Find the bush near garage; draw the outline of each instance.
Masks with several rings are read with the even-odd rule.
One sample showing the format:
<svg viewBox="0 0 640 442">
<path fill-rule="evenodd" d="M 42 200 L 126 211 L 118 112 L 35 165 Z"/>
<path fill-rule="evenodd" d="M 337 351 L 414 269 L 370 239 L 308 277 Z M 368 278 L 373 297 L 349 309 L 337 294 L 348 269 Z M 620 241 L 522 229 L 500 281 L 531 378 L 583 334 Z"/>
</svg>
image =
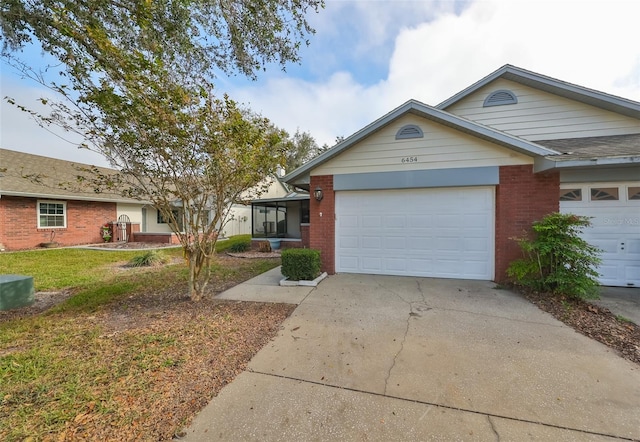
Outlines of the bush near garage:
<svg viewBox="0 0 640 442">
<path fill-rule="evenodd" d="M 507 271 L 508 275 L 516 284 L 535 291 L 586 299 L 594 299 L 598 297 L 597 292 L 599 275 L 595 269 L 601 261 L 599 257 L 600 250 L 584 241 L 579 235 L 586 228 L 591 227 L 590 218 L 573 214 L 551 213 L 539 221 L 534 222 L 532 228 L 535 236 L 532 240 L 527 236 L 516 238 L 525 256 L 511 263 Z"/>
<path fill-rule="evenodd" d="M 282 267 L 281 271 L 283 275 L 291 280 L 312 280 L 320 275 L 320 251 L 313 249 L 300 249 L 295 248 L 283 250 L 281 254 L 282 263 Z"/>
</svg>

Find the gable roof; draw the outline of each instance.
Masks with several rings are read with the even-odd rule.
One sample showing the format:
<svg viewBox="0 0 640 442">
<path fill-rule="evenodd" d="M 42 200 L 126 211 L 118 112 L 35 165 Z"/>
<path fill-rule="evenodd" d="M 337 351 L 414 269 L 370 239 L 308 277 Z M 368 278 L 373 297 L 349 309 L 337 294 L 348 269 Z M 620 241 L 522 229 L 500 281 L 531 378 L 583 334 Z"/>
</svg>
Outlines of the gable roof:
<svg viewBox="0 0 640 442">
<path fill-rule="evenodd" d="M 407 114 L 413 114 L 471 135 L 533 157 L 540 157 L 558 155 L 557 151 L 472 121 L 422 103 L 416 100 L 410 100 L 342 141 L 326 152 L 283 177 L 286 182 L 302 188 L 308 187 L 311 170 L 328 161 L 372 134 L 378 131 L 399 118 Z"/>
<path fill-rule="evenodd" d="M 507 64 L 439 104 L 435 107 L 444 110 L 486 85 L 499 78 L 506 79 L 560 96 L 594 106 L 634 118 L 640 118 L 640 102 L 635 101 L 602 92 L 566 82 Z"/>
<path fill-rule="evenodd" d="M 0 149 L 0 196 L 17 196 L 38 198 L 111 202 L 141 203 L 137 199 L 126 198 L 116 193 L 97 192 L 88 184 L 82 184 L 77 177 L 84 174 L 82 169 L 93 169 L 94 166 L 5 149 Z M 97 168 L 104 175 L 119 174 L 117 170 L 99 167 Z M 69 182 L 68 186 L 60 185 Z"/>
</svg>

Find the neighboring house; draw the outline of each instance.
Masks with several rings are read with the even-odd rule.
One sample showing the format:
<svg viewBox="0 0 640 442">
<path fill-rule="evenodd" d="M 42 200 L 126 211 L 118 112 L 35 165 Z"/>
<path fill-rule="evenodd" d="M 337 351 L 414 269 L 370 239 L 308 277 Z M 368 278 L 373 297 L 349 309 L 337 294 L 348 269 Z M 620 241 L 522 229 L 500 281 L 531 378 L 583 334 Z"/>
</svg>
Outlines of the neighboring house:
<svg viewBox="0 0 640 442">
<path fill-rule="evenodd" d="M 285 196 L 265 198 L 252 201 L 252 232 L 252 236 L 255 241 L 276 238 L 280 239 L 284 247 L 309 247 L 309 226 L 310 208 L 309 194 L 305 192 L 288 192 Z"/>
<path fill-rule="evenodd" d="M 230 209 L 228 221 L 222 229 L 223 235 L 227 237 L 242 234 L 252 234 L 252 209 L 250 204 L 233 204 Z M 266 187 L 266 191 L 261 194 L 259 198 L 266 199 L 274 199 L 285 197 L 289 192 L 287 185 L 280 180 L 284 174 L 282 169 L 278 169 L 278 173 L 274 176 L 270 176 L 257 186 L 259 188 Z M 243 198 L 251 198 L 252 192 L 245 192 Z"/>
<path fill-rule="evenodd" d="M 132 221 L 139 224 L 142 204 L 136 200 L 124 198 L 119 195 L 95 192 L 88 188 L 83 192 L 77 188 L 81 186 L 76 177 L 81 174 L 77 167 L 93 167 L 61 160 L 4 149 L 0 149 L 0 242 L 6 250 L 13 250 L 37 247 L 41 244 L 53 241 L 63 245 L 89 244 L 102 242 L 101 226 L 118 219 L 119 214 L 130 214 Z M 116 172 L 105 168 L 99 168 L 103 173 Z M 59 185 L 68 182 L 68 187 Z"/>
<path fill-rule="evenodd" d="M 63 246 L 99 243 L 104 241 L 101 235 L 101 226 L 126 218 L 130 221 L 128 228 L 128 241 L 178 243 L 177 238 L 159 212 L 151 204 L 109 193 L 97 191 L 78 181 L 76 176 L 84 174 L 83 170 L 92 166 L 0 148 L 0 249 L 15 250 L 38 247 L 42 243 L 54 241 Z M 251 210 L 249 206 L 234 205 L 230 211 L 236 215 L 223 229 L 227 235 L 250 232 L 250 221 Z M 272 178 L 267 195 L 274 196 L 285 195 L 287 190 L 278 179 Z M 113 240 L 125 240 L 124 224 L 116 223 Z M 113 169 L 99 168 L 102 174 L 119 173 Z M 175 211 L 180 212 L 182 208 L 177 203 Z"/>
<path fill-rule="evenodd" d="M 357 273 L 474 279 L 503 281 L 509 263 L 522 255 L 515 239 L 530 229 L 531 223 L 554 211 L 569 212 L 593 217 L 593 227 L 583 235 L 591 243 L 603 249 L 600 282 L 605 285 L 640 286 L 640 103 L 635 102 L 506 65 L 435 107 L 411 100 L 382 117 L 283 178 L 287 183 L 314 193 L 322 192 L 322 200 L 309 199 L 309 241 L 303 245 L 321 250 L 323 270 L 329 273 Z"/>
</svg>

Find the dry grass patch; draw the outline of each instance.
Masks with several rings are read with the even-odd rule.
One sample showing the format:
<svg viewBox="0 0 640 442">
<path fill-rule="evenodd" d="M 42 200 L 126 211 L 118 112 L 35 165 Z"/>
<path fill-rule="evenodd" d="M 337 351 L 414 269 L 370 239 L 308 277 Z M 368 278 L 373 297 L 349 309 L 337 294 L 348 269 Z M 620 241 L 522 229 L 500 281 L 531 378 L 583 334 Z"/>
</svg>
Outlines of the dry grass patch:
<svg viewBox="0 0 640 442">
<path fill-rule="evenodd" d="M 293 311 L 293 305 L 227 302 L 210 298 L 196 304 L 185 299 L 184 284 L 167 278 L 178 276 L 173 271 L 140 272 L 147 284 L 139 285 L 133 274 L 125 287 L 115 287 L 116 295 L 108 299 L 109 286 L 101 287 L 107 298 L 96 304 L 91 302 L 91 295 L 81 291 L 53 310 L 45 312 L 0 319 L 0 440 L 138 440 L 151 441 L 171 439 L 225 385 L 244 369 L 252 356 L 276 334 L 282 321 Z M 216 265 L 211 295 L 279 264 L 277 260 L 256 262 L 222 257 Z M 78 296 L 85 301 L 72 303 Z"/>
</svg>

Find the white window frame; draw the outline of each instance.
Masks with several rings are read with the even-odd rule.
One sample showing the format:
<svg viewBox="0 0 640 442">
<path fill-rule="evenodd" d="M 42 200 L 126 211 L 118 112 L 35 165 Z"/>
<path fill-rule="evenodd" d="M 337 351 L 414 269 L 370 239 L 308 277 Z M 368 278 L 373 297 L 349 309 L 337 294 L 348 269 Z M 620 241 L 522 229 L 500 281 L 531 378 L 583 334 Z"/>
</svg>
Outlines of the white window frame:
<svg viewBox="0 0 640 442">
<path fill-rule="evenodd" d="M 67 205 L 66 201 L 48 200 L 37 200 L 37 223 L 38 229 L 63 229 L 67 228 Z M 62 214 L 64 225 L 62 226 L 42 226 L 41 223 L 40 205 L 42 204 L 58 204 L 62 205 L 63 212 Z M 55 216 L 59 216 L 61 215 L 53 214 Z"/>
</svg>

